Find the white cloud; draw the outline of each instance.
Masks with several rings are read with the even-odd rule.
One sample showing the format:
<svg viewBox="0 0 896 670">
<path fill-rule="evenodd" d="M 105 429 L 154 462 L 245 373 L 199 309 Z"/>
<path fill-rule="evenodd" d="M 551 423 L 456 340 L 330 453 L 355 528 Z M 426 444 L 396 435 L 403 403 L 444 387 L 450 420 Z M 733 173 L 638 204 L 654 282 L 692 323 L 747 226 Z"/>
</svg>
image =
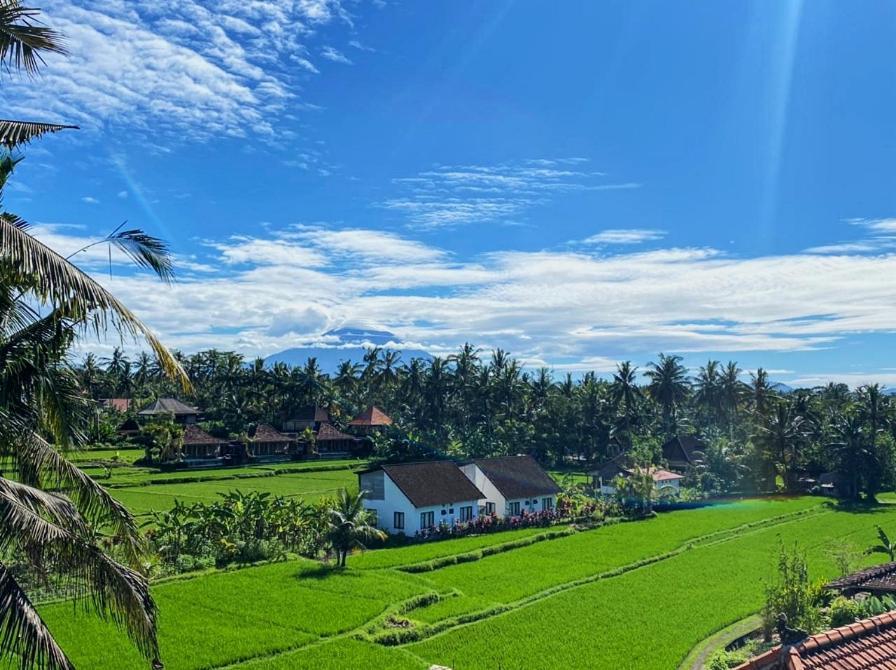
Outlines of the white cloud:
<svg viewBox="0 0 896 670">
<path fill-rule="evenodd" d="M 545 204 L 564 193 L 638 188 L 638 183 L 602 183 L 603 173 L 583 170 L 584 159 L 554 159 L 535 159 L 516 164 L 447 166 L 440 165 L 411 177 L 396 179 L 395 183 L 404 189 L 402 194 L 378 203 L 379 207 L 404 214 L 412 225 L 421 228 L 450 227 L 485 222 L 520 223 L 516 219 L 533 207 Z"/>
<path fill-rule="evenodd" d="M 583 240 L 585 244 L 606 245 L 625 245 L 638 244 L 649 241 L 655 241 L 661 239 L 666 235 L 666 231 L 655 229 L 606 229 Z"/>
<path fill-rule="evenodd" d="M 117 193 L 117 197 L 121 199 L 127 199 L 129 196 L 129 192 L 126 190 L 122 190 Z"/>
<path fill-rule="evenodd" d="M 209 243 L 207 257 L 191 257 L 177 284 L 168 288 L 142 274 L 107 277 L 104 248 L 84 261 L 173 346 L 190 351 L 213 346 L 255 355 L 320 340 L 322 331 L 343 325 L 378 327 L 439 352 L 467 341 L 509 349 L 532 365 L 554 365 L 559 371 L 607 370 L 620 358 L 640 360 L 658 350 L 683 353 L 767 351 L 790 352 L 833 347 L 850 334 L 896 332 L 896 285 L 878 279 L 896 273 L 896 255 L 861 256 L 800 254 L 746 258 L 729 257 L 716 250 L 667 248 L 637 253 L 598 254 L 587 252 L 499 252 L 462 262 L 417 240 L 381 231 L 315 225 Z M 77 229 L 50 228 L 50 242 L 71 250 L 79 244 Z"/>
<path fill-rule="evenodd" d="M 70 56 L 49 55 L 41 77 L 33 80 L 13 79 L 6 83 L 9 112 L 81 124 L 86 127 L 125 127 L 155 140 L 165 136 L 198 140 L 224 136 L 271 135 L 282 114 L 292 113 L 297 106 L 294 72 L 289 63 L 304 61 L 305 69 L 316 70 L 307 58 L 308 45 L 315 37 L 315 28 L 338 19 L 351 23 L 339 0 L 301 0 L 297 2 L 222 0 L 160 0 L 150 3 L 127 3 L 116 0 L 82 0 L 79 7 L 63 0 L 50 0 L 42 6 L 45 23 L 65 34 Z"/>
<path fill-rule="evenodd" d="M 87 204 L 99 204 L 100 201 L 96 198 L 92 196 L 82 196 L 81 201 Z"/>
<path fill-rule="evenodd" d="M 885 387 L 896 388 L 896 373 L 868 372 L 831 372 L 829 373 L 815 373 L 802 375 L 787 379 L 785 383 L 796 388 L 808 388 L 827 385 L 829 383 L 844 383 L 854 389 L 864 385 L 879 384 Z"/>
<path fill-rule="evenodd" d="M 324 58 L 333 62 L 349 65 L 354 63 L 340 51 L 330 46 L 324 46 L 321 50 L 321 56 Z"/>
</svg>

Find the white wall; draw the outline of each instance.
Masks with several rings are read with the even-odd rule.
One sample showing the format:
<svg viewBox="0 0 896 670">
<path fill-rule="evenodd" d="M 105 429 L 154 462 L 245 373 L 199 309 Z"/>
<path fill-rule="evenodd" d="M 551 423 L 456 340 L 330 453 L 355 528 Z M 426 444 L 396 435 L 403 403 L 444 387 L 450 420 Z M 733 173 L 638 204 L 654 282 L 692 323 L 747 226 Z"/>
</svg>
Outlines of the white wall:
<svg viewBox="0 0 896 670">
<path fill-rule="evenodd" d="M 543 511 L 544 507 L 542 502 L 542 498 L 552 498 L 552 507 L 556 507 L 556 495 L 540 495 L 533 499 L 536 503 L 526 505 L 527 501 L 532 503 L 533 497 L 525 498 L 506 499 L 485 475 L 480 468 L 473 463 L 462 465 L 461 469 L 477 488 L 486 495 L 485 501 L 494 503 L 496 515 L 500 518 L 509 516 L 512 503 L 520 502 L 520 512 L 533 513 Z"/>
<path fill-rule="evenodd" d="M 441 523 L 452 525 L 460 520 L 461 508 L 467 506 L 472 507 L 472 518 L 477 518 L 480 500 L 460 501 L 446 504 L 416 508 L 389 477 L 382 470 L 377 472 L 361 475 L 361 489 L 369 488 L 364 486 L 365 479 L 371 476 L 382 475 L 383 479 L 383 500 L 376 500 L 365 498 L 365 509 L 374 510 L 377 515 L 377 527 L 391 534 L 400 533 L 410 536 L 414 535 L 421 530 L 420 517 L 422 513 L 433 511 L 433 524 L 437 527 Z M 397 529 L 394 525 L 394 512 L 404 512 L 404 529 Z M 442 515 L 442 509 L 447 513 Z M 453 509 L 453 513 L 448 511 Z"/>
</svg>

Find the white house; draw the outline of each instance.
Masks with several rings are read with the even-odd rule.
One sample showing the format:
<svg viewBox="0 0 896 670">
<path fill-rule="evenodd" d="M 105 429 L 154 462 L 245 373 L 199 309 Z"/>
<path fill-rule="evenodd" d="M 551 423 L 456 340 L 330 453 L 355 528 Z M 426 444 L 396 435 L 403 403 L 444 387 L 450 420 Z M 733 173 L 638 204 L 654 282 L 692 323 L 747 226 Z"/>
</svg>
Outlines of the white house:
<svg viewBox="0 0 896 670">
<path fill-rule="evenodd" d="M 610 496 L 615 495 L 616 491 L 612 481 L 618 476 L 629 477 L 638 470 L 628 465 L 624 456 L 620 456 L 610 460 L 598 469 L 590 473 L 592 477 L 594 488 L 599 489 L 601 494 Z M 650 467 L 647 471 L 653 479 L 655 489 L 677 495 L 680 490 L 680 483 L 684 476 L 662 468 Z"/>
<path fill-rule="evenodd" d="M 359 473 L 359 488 L 364 492 L 365 508 L 376 516 L 376 526 L 389 533 L 401 533 L 411 536 L 424 529 L 435 527 L 443 523 L 450 525 L 471 520 L 478 516 L 480 503 L 485 496 L 464 474 L 453 462 L 446 461 L 427 462 L 383 465 Z"/>
<path fill-rule="evenodd" d="M 485 501 L 480 513 L 499 517 L 518 516 L 524 513 L 532 513 L 554 510 L 560 488 L 552 478 L 544 471 L 532 457 L 523 455 L 480 459 L 461 465 L 460 468 L 475 486 L 483 492 Z"/>
</svg>

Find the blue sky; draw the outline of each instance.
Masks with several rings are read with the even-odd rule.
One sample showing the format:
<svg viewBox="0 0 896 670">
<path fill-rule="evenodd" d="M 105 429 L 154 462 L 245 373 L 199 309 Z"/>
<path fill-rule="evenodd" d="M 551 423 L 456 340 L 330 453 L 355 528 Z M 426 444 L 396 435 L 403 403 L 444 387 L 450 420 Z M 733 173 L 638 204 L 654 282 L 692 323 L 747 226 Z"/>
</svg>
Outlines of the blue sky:
<svg viewBox="0 0 896 670">
<path fill-rule="evenodd" d="M 890 51 L 896 32 L 896 7 L 890 3 L 787 2 L 699 3 L 633 2 L 405 2 L 184 0 L 134 4 L 118 0 L 45 1 L 46 22 L 68 35 L 69 58 L 50 58 L 40 80 L 5 80 L 3 92 L 10 114 L 82 125 L 82 131 L 47 138 L 29 148 L 5 205 L 35 223 L 44 239 L 65 252 L 126 220 L 168 240 L 178 257 L 178 283 L 167 288 L 116 261 L 110 278 L 104 252 L 81 256 L 78 262 L 115 290 L 173 346 L 192 351 L 212 346 L 262 356 L 290 346 L 339 343 L 322 335 L 335 327 L 373 327 L 392 331 L 398 339 L 440 354 L 466 341 L 509 349 L 530 363 L 564 370 L 609 370 L 621 358 L 644 364 L 660 351 L 682 353 L 693 367 L 711 357 L 738 360 L 747 371 L 763 364 L 779 380 L 810 384 L 825 379 L 896 384 L 896 364 L 890 357 L 896 325 L 896 174 L 896 62 Z"/>
</svg>

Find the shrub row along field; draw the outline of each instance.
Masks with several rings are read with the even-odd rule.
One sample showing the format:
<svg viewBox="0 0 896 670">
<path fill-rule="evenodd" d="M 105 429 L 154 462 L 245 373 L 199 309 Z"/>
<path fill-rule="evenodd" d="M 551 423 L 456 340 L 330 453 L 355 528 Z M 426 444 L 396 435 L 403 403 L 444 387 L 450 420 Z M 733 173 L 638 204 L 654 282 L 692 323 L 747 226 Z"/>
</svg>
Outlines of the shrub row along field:
<svg viewBox="0 0 896 670">
<path fill-rule="evenodd" d="M 763 579 L 772 574 L 778 543 L 797 541 L 808 551 L 817 577 L 833 574 L 825 550 L 833 539 L 847 537 L 862 549 L 874 538 L 874 525 L 896 526 L 896 506 L 862 514 L 834 510 L 815 498 L 747 502 L 665 514 L 654 520 L 614 525 L 524 546 L 466 563 L 411 575 L 400 568 L 532 537 L 543 528 L 375 551 L 350 559 L 348 571 L 333 571 L 303 560 L 163 582 L 153 588 L 160 607 L 160 639 L 166 668 L 177 670 L 236 666 L 240 668 L 334 668 L 357 667 L 424 668 L 437 662 L 461 670 L 504 667 L 581 667 L 674 668 L 694 644 L 716 630 L 760 608 Z M 142 668 L 146 665 L 114 628 L 61 603 L 41 608 L 78 667 Z M 425 636 L 442 628 L 442 632 L 402 646 L 381 646 L 369 638 L 390 628 L 379 626 L 391 611 L 396 629 L 403 629 L 400 619 L 412 619 Z M 458 627 L 459 613 L 475 621 Z M 656 561 L 628 571 L 627 565 Z M 508 610 L 495 616 L 495 604 Z M 424 606 L 413 608 L 413 599 L 422 600 Z M 430 606 L 437 592 L 445 596 Z"/>
</svg>

